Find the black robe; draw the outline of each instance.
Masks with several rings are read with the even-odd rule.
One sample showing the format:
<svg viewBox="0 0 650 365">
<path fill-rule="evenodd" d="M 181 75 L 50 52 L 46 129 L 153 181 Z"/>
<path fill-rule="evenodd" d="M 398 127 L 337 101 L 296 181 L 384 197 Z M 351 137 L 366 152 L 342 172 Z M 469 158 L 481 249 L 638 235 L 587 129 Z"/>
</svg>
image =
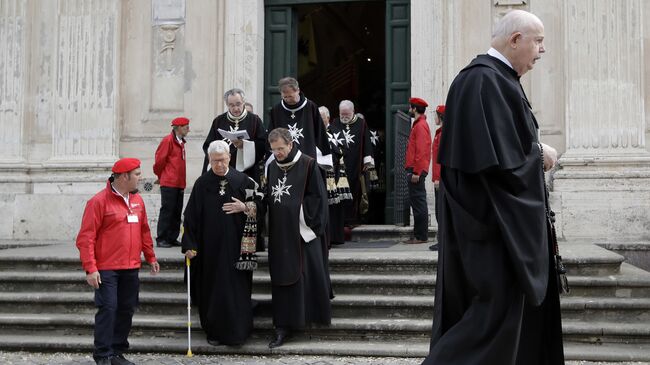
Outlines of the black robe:
<svg viewBox="0 0 650 365">
<path fill-rule="evenodd" d="M 268 205 L 269 221 L 269 240 L 268 249 L 269 265 L 272 287 L 273 322 L 276 327 L 295 329 L 302 328 L 311 323 L 331 324 L 331 312 L 330 299 L 331 293 L 325 236 L 327 217 L 327 195 L 321 174 L 315 160 L 294 148 L 286 161 L 296 161 L 285 173 L 274 160 L 269 166 L 267 176 L 267 190 L 265 196 Z M 300 232 L 301 207 L 304 222 L 313 235 L 306 243 Z"/>
<path fill-rule="evenodd" d="M 240 256 L 241 243 L 246 217 L 244 213 L 226 215 L 222 209 L 223 203 L 232 202 L 231 196 L 242 201 L 246 200 L 247 190 L 255 190 L 255 182 L 246 175 L 230 167 L 225 177 L 219 177 L 210 169 L 196 180 L 184 213 L 184 232 L 182 240 L 182 250 L 197 250 L 197 256 L 191 260 L 191 285 L 192 303 L 198 307 L 202 329 L 206 332 L 207 338 L 228 345 L 242 344 L 248 337 L 252 329 L 252 311 L 251 306 L 252 272 L 236 270 L 234 266 Z"/>
<path fill-rule="evenodd" d="M 248 140 L 255 143 L 255 163 L 244 171 L 244 173 L 259 183 L 260 179 L 259 166 L 263 161 L 266 151 L 266 131 L 259 116 L 249 112 L 238 124 L 228 119 L 227 113 L 223 113 L 214 119 L 203 146 L 204 156 L 204 161 L 201 174 L 205 173 L 209 164 L 207 150 L 210 143 L 218 139 L 222 139 L 230 145 L 230 167 L 236 168 L 238 149 L 231 143 L 229 139 L 223 137 L 218 131 L 218 129 L 229 131 L 242 130 L 246 130 L 249 136 Z"/>
<path fill-rule="evenodd" d="M 372 161 L 372 145 L 370 139 L 370 131 L 364 119 L 355 116 L 353 121 L 347 124 L 342 123 L 338 117 L 332 123 L 334 127 L 342 130 L 346 142 L 343 146 L 346 171 L 353 199 L 352 201 L 347 201 L 344 205 L 346 225 L 356 225 L 360 223 L 360 204 L 362 196 L 361 177 L 364 176 L 366 191 L 368 191 L 369 186 L 369 182 L 363 169 L 364 163 Z"/>
<path fill-rule="evenodd" d="M 564 364 L 559 299 L 553 272 L 551 248 L 546 229 L 545 212 L 545 195 L 541 156 L 537 138 L 537 124 L 515 71 L 497 59 L 487 55 L 480 55 L 457 76 L 451 86 L 446 103 L 446 120 L 441 139 L 439 160 L 441 164 L 439 238 L 440 245 L 431 346 L 429 355 L 422 364 L 464 364 L 537 365 Z"/>
<path fill-rule="evenodd" d="M 302 93 L 300 93 L 300 101 L 295 105 L 287 105 L 282 101 L 274 106 L 271 111 L 268 127 L 269 132 L 276 128 L 282 127 L 288 129 L 291 133 L 294 144 L 305 154 L 317 160 L 319 164 L 327 166 L 332 166 L 332 158 L 324 124 L 318 110 L 318 106 L 310 100 L 306 99 Z"/>
</svg>

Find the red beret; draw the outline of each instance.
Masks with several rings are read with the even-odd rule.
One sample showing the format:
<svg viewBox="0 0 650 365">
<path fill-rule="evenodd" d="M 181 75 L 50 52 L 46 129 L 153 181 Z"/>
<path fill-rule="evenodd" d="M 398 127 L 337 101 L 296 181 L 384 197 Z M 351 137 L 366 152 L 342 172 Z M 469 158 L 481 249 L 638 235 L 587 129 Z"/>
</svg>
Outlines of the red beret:
<svg viewBox="0 0 650 365">
<path fill-rule="evenodd" d="M 423 99 L 419 98 L 410 98 L 409 100 L 409 104 L 422 107 L 428 107 L 428 104 Z"/>
<path fill-rule="evenodd" d="M 438 105 L 436 109 L 436 112 L 442 114 L 446 113 L 445 112 L 445 105 Z"/>
<path fill-rule="evenodd" d="M 139 167 L 140 167 L 141 161 L 135 158 L 123 158 L 115 162 L 115 163 L 112 168 L 112 172 L 115 173 L 124 173 L 129 172 Z"/>
<path fill-rule="evenodd" d="M 174 126 L 184 126 L 189 124 L 189 119 L 184 117 L 178 117 L 173 120 L 171 125 Z"/>
</svg>

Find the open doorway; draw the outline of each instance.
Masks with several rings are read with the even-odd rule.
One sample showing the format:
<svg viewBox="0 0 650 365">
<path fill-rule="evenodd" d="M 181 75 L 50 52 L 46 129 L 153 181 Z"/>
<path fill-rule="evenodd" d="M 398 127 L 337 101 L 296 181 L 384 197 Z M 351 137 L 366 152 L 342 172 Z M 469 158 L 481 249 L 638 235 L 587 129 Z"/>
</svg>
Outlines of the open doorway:
<svg viewBox="0 0 650 365">
<path fill-rule="evenodd" d="M 338 116 L 338 105 L 341 100 L 348 99 L 355 103 L 355 111 L 363 114 L 371 130 L 381 136 L 385 136 L 386 120 L 386 71 L 385 4 L 377 1 L 358 1 L 295 5 L 298 25 L 297 73 L 301 88 L 309 99 L 328 108 L 334 118 Z M 386 193 L 385 138 L 376 140 L 375 157 L 379 182 L 369 191 L 370 209 L 362 219 L 363 223 L 372 224 L 385 224 L 384 210 Z"/>
</svg>

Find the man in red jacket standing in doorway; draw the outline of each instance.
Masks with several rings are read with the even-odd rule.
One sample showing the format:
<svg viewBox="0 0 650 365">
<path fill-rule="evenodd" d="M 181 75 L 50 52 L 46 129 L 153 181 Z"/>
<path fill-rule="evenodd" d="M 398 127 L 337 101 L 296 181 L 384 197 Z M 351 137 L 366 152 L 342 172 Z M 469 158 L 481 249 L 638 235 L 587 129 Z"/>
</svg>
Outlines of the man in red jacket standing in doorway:
<svg viewBox="0 0 650 365">
<path fill-rule="evenodd" d="M 178 238 L 180 232 L 181 216 L 183 205 L 184 188 L 186 187 L 186 177 L 185 138 L 189 132 L 189 118 L 179 117 L 172 121 L 172 132 L 161 141 L 156 151 L 153 169 L 160 182 L 161 205 L 157 229 L 157 246 L 165 248 L 181 245 Z"/>
<path fill-rule="evenodd" d="M 95 318 L 93 357 L 98 365 L 128 365 L 133 363 L 125 359 L 123 355 L 129 347 L 128 338 L 135 309 L 138 303 L 139 285 L 139 271 L 142 253 L 151 267 L 151 272 L 156 273 L 160 270 L 154 251 L 144 203 L 139 194 L 135 193 L 141 176 L 140 161 L 134 158 L 122 158 L 114 164 L 107 186 L 88 201 L 85 208 L 79 233 L 76 241 L 87 283 L 95 289 L 94 305 L 98 308 Z"/>
<path fill-rule="evenodd" d="M 414 233 L 412 238 L 404 243 L 411 244 L 416 244 L 428 242 L 428 211 L 426 197 L 425 181 L 428 174 L 430 161 L 431 147 L 431 136 L 425 113 L 428 104 L 422 98 L 412 98 L 408 100 L 410 105 L 409 113 L 414 120 L 410 134 L 406 154 L 406 159 L 405 168 L 407 172 L 407 182 L 409 193 L 410 204 L 413 211 L 414 221 Z"/>
</svg>

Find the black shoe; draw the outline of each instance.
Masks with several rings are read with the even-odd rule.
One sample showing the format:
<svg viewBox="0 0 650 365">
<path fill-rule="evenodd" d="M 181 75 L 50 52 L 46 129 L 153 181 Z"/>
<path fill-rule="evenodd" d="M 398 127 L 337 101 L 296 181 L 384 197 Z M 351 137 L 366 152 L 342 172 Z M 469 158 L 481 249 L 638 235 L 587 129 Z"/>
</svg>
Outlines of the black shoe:
<svg viewBox="0 0 650 365">
<path fill-rule="evenodd" d="M 433 251 L 437 251 L 438 249 L 438 245 L 437 243 L 429 246 L 429 250 Z"/>
<path fill-rule="evenodd" d="M 110 360 L 110 364 L 113 365 L 135 365 L 134 363 L 128 360 L 121 354 L 120 355 L 116 355 L 111 357 Z"/>
<path fill-rule="evenodd" d="M 107 357 L 95 357 L 94 359 L 97 365 L 111 365 L 111 362 L 109 358 Z"/>
<path fill-rule="evenodd" d="M 283 345 L 288 336 L 288 331 L 284 329 L 278 327 L 275 331 L 275 339 L 269 343 L 268 347 L 271 349 L 274 348 L 278 347 Z"/>
<path fill-rule="evenodd" d="M 213 346 L 219 346 L 221 345 L 219 341 L 217 340 L 207 339 L 208 344 L 212 345 Z"/>
<path fill-rule="evenodd" d="M 173 247 L 173 245 L 165 241 L 158 241 L 157 243 L 157 247 L 164 248 L 168 248 Z"/>
<path fill-rule="evenodd" d="M 177 240 L 175 240 L 170 244 L 173 246 L 181 247 L 182 245 L 182 243 Z"/>
</svg>

